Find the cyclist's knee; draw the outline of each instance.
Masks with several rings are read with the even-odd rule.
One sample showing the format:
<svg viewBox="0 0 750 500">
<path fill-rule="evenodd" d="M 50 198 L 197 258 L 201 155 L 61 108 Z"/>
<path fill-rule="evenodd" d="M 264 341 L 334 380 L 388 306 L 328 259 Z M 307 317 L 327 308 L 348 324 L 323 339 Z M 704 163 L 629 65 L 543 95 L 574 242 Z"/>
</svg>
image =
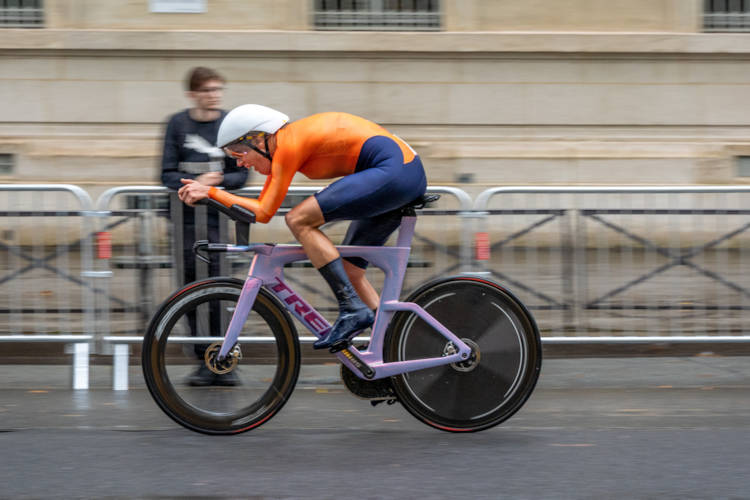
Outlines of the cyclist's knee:
<svg viewBox="0 0 750 500">
<path fill-rule="evenodd" d="M 308 218 L 303 210 L 299 210 L 299 207 L 296 207 L 291 210 L 285 215 L 285 220 L 286 224 L 293 234 L 297 235 L 306 228 L 312 227 L 310 223 Z"/>
<path fill-rule="evenodd" d="M 314 203 L 309 202 L 308 199 L 295 207 L 285 215 L 285 222 L 294 235 L 298 234 L 306 229 L 313 229 L 322 225 L 325 221 L 319 207 Z"/>
<path fill-rule="evenodd" d="M 288 227 L 293 233 L 295 232 L 295 228 L 298 227 L 298 218 L 296 214 L 295 215 L 294 210 L 292 210 L 285 215 L 285 222 Z"/>
</svg>

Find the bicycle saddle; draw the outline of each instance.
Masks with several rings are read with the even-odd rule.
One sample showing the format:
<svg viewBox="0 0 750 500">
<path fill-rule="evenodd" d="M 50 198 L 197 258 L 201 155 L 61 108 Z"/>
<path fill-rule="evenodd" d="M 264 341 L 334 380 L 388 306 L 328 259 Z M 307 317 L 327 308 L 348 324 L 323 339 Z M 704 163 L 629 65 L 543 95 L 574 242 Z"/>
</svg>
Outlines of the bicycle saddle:
<svg viewBox="0 0 750 500">
<path fill-rule="evenodd" d="M 437 201 L 440 197 L 440 195 L 434 194 L 425 194 L 406 204 L 397 210 L 402 216 L 415 215 L 415 209 L 420 209 L 424 208 L 428 204 Z"/>
</svg>

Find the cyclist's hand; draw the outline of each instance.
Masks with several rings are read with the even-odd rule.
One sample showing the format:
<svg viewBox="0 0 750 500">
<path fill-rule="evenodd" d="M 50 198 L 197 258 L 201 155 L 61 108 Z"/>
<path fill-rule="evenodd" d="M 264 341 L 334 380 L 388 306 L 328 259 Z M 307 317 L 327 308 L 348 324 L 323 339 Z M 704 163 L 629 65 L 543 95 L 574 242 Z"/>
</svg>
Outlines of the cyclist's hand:
<svg viewBox="0 0 750 500">
<path fill-rule="evenodd" d="M 191 179 L 179 179 L 184 184 L 183 187 L 178 190 L 178 196 L 183 202 L 190 206 L 194 206 L 199 201 L 203 199 L 208 198 L 209 186 L 202 184 L 201 183 Z"/>
</svg>

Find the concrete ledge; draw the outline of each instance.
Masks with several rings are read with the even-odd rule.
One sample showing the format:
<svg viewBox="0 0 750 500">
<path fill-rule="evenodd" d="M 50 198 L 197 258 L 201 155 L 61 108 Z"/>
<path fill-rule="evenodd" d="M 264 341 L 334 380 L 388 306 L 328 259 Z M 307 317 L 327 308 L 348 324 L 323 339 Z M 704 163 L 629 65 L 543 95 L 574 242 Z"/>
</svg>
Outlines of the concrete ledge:
<svg viewBox="0 0 750 500">
<path fill-rule="evenodd" d="M 290 52 L 413 53 L 489 53 L 494 54 L 531 53 L 684 54 L 714 55 L 721 54 L 750 54 L 750 38 L 747 34 L 631 33 L 492 32 L 432 32 L 428 33 L 382 32 L 252 31 L 220 30 L 168 31 L 136 30 L 40 30 L 6 29 L 0 31 L 0 50 L 61 50 L 126 51 L 184 51 L 193 54 L 203 52 Z"/>
</svg>

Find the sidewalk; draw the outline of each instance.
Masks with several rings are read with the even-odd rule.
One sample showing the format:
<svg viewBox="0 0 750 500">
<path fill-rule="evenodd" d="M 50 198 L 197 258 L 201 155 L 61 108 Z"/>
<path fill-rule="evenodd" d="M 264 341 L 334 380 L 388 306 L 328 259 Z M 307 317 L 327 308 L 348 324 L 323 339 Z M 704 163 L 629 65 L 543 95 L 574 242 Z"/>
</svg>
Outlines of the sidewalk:
<svg viewBox="0 0 750 500">
<path fill-rule="evenodd" d="M 688 357 L 604 358 L 544 359 L 539 385 L 544 388 L 555 389 L 572 387 L 581 388 L 611 388 L 669 386 L 680 387 L 698 387 L 715 385 L 730 386 L 750 384 L 750 357 L 727 357 L 711 355 Z M 3 389 L 71 389 L 72 369 L 70 365 L 0 365 L 0 377 Z M 324 364 L 302 365 L 298 385 L 324 386 L 341 384 L 338 364 Z M 90 366 L 89 383 L 91 390 L 112 390 L 112 366 Z M 140 366 L 133 365 L 129 367 L 129 389 L 144 389 L 145 385 Z"/>
</svg>

